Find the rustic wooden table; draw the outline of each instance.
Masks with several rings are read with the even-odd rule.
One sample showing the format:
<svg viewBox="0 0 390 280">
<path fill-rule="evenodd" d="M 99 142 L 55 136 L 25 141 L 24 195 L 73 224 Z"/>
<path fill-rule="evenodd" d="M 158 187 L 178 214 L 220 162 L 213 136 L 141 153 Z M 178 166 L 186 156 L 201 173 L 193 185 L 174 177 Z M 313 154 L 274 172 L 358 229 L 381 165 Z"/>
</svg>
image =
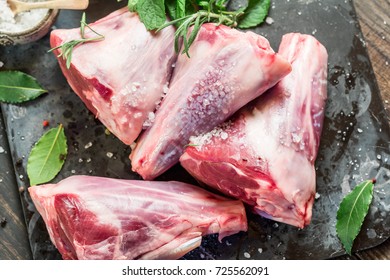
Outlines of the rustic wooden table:
<svg viewBox="0 0 390 280">
<path fill-rule="evenodd" d="M 389 43 L 390 39 L 390 0 L 354 0 L 354 2 L 361 28 L 365 38 L 366 44 L 379 87 L 389 116 L 390 114 L 390 47 Z M 26 227 L 21 207 L 18 190 L 15 189 L 16 182 L 13 173 L 8 170 L 13 170 L 12 166 L 1 166 L 0 171 L 0 259 L 31 259 L 31 254 Z M 357 253 L 350 257 L 343 257 L 338 259 L 390 259 L 390 238 L 382 244 L 374 248 Z M 7 147 L 7 141 L 0 136 L 0 147 Z M 0 129 L 5 125 L 0 121 Z M 1 156 L 9 156 L 3 152 Z"/>
<path fill-rule="evenodd" d="M 369 1 L 363 0 L 353 0 L 358 17 L 358 18 L 365 40 L 369 55 L 376 77 L 383 100 L 387 111 L 388 120 L 390 123 L 390 42 L 390 0 L 373 0 Z M 356 259 L 390 259 L 390 238 L 384 242 L 384 243 L 377 247 L 354 254 L 351 258 Z"/>
</svg>

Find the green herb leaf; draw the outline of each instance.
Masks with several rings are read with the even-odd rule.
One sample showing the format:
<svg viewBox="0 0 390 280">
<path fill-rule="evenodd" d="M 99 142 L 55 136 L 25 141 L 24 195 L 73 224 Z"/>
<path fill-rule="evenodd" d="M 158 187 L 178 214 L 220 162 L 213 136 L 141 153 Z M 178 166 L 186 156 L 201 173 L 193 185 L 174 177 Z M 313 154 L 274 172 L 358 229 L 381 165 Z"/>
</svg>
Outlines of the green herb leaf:
<svg viewBox="0 0 390 280">
<path fill-rule="evenodd" d="M 202 8 L 207 9 L 211 6 L 210 5 L 209 1 L 197 1 L 199 6 L 204 7 Z"/>
<path fill-rule="evenodd" d="M 80 31 L 81 39 L 77 39 L 66 42 L 59 46 L 52 48 L 47 52 L 51 52 L 58 49 L 60 50 L 58 57 L 62 57 L 66 62 L 66 67 L 69 69 L 71 65 L 72 55 L 74 48 L 79 45 L 89 42 L 98 41 L 104 40 L 104 36 L 100 34 L 90 27 L 86 22 L 86 16 L 84 12 L 83 14 L 80 23 Z M 85 28 L 87 28 L 92 32 L 98 36 L 96 37 L 86 38 L 85 35 Z"/>
<path fill-rule="evenodd" d="M 186 53 L 189 57 L 189 48 L 194 41 L 202 25 L 207 22 L 212 22 L 218 25 L 222 24 L 227 26 L 234 27 L 238 27 L 238 19 L 242 16 L 241 25 L 242 28 L 248 28 L 257 25 L 263 21 L 268 12 L 270 4 L 270 0 L 249 0 L 248 6 L 235 11 L 227 11 L 227 6 L 228 0 L 212 0 L 208 1 L 196 0 L 160 0 L 156 1 L 146 0 L 137 0 L 136 5 L 132 7 L 134 11 L 138 12 L 141 20 L 145 25 L 148 30 L 152 30 L 156 29 L 157 32 L 171 25 L 175 25 L 177 29 L 175 36 L 175 49 L 178 53 L 180 42 L 183 42 L 184 47 L 182 53 Z M 172 20 L 166 23 L 165 9 Z M 194 29 L 190 31 L 193 25 Z"/>
<path fill-rule="evenodd" d="M 46 183 L 53 179 L 59 172 L 64 164 L 67 153 L 67 144 L 63 126 L 61 124 L 56 128 L 54 128 L 45 133 L 36 144 L 32 150 L 28 159 L 27 168 L 27 172 L 31 185 L 34 185 Z"/>
<path fill-rule="evenodd" d="M 190 44 L 188 45 L 191 45 L 195 39 L 200 29 L 201 24 L 202 24 L 200 20 L 200 17 L 197 17 L 195 21 L 194 27 L 189 37 L 188 43 Z"/>
<path fill-rule="evenodd" d="M 262 23 L 265 19 L 268 13 L 270 5 L 270 0 L 249 0 L 248 5 L 244 11 L 243 15 L 240 19 L 238 23 L 238 27 L 241 28 L 249 28 L 254 27 Z"/>
<path fill-rule="evenodd" d="M 173 20 L 177 19 L 176 14 L 176 0 L 165 0 L 165 6 L 168 14 L 171 19 Z"/>
<path fill-rule="evenodd" d="M 186 14 L 186 1 L 184 0 L 177 0 L 176 3 L 176 18 L 180 18 L 185 16 Z"/>
<path fill-rule="evenodd" d="M 85 11 L 82 15 L 82 17 L 80 23 L 81 23 L 80 28 L 80 33 L 82 38 L 85 39 L 85 27 L 87 26 L 86 19 L 86 14 Z"/>
<path fill-rule="evenodd" d="M 128 8 L 131 12 L 135 12 L 136 11 L 136 7 L 138 0 L 128 0 Z"/>
<path fill-rule="evenodd" d="M 185 15 L 190 15 L 196 13 L 199 9 L 198 4 L 197 6 L 196 0 L 187 0 L 186 3 L 186 10 Z"/>
<path fill-rule="evenodd" d="M 374 180 L 367 180 L 354 188 L 353 191 L 346 196 L 345 197 L 340 204 L 339 209 L 337 213 L 337 222 L 336 227 L 337 233 L 347 253 L 351 256 L 351 252 L 354 240 L 360 231 L 362 225 L 365 217 L 367 215 L 369 207 L 371 203 L 374 183 Z"/>
<path fill-rule="evenodd" d="M 136 4 L 136 9 L 139 15 L 140 19 L 148 30 L 154 30 L 163 25 L 166 20 L 164 1 L 165 0 L 139 0 Z"/>
<path fill-rule="evenodd" d="M 215 4 L 220 10 L 226 10 L 226 7 L 228 0 L 217 0 Z"/>
<path fill-rule="evenodd" d="M 36 98 L 47 91 L 41 87 L 35 78 L 22 72 L 16 71 L 0 71 L 0 102 L 13 103 L 19 103 L 35 99 Z"/>
<path fill-rule="evenodd" d="M 182 0 L 178 1 L 174 0 L 165 0 L 165 5 L 167 13 L 169 16 L 171 20 L 182 19 L 175 23 L 175 27 L 179 27 L 185 17 L 189 15 L 195 14 L 198 10 L 199 8 L 196 2 L 196 0 Z M 180 6 L 181 12 L 179 11 L 177 5 L 181 2 Z"/>
</svg>

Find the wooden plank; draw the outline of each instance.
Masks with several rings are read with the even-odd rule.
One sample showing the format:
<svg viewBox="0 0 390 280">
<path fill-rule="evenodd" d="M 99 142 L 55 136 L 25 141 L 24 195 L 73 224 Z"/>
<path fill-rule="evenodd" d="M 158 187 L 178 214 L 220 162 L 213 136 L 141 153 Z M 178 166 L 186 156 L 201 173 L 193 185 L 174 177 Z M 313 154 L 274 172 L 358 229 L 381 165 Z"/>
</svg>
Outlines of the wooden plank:
<svg viewBox="0 0 390 280">
<path fill-rule="evenodd" d="M 30 246 L 27 233 L 25 221 L 15 178 L 15 174 L 11 159 L 2 117 L 0 109 L 0 221 L 2 221 L 0 225 L 0 259 L 6 260 L 31 259 L 32 257 Z"/>
<path fill-rule="evenodd" d="M 369 1 L 363 0 L 355 0 L 354 3 L 359 22 L 366 42 L 366 45 L 383 99 L 389 116 L 390 110 L 390 29 L 390 1 L 386 0 L 373 0 Z"/>
<path fill-rule="evenodd" d="M 372 249 L 367 250 L 357 253 L 356 256 L 361 259 L 372 260 L 390 260 L 390 239 L 387 239 L 384 243 Z"/>
<path fill-rule="evenodd" d="M 390 1 L 386 0 L 374 0 L 370 1 L 362 0 L 354 0 L 354 4 L 363 35 L 365 39 L 368 52 L 376 77 L 385 106 L 387 110 L 387 115 L 390 123 L 390 46 L 389 42 L 390 38 Z M 390 238 L 382 244 L 372 249 L 366 250 L 358 253 L 353 256 L 362 259 L 383 260 L 390 259 Z"/>
</svg>

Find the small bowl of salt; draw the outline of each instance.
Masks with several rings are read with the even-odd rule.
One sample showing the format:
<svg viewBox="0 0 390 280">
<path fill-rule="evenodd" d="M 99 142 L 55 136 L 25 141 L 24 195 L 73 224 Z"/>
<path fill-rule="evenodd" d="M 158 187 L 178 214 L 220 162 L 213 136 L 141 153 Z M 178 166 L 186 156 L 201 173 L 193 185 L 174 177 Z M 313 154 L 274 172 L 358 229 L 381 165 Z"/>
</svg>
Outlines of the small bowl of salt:
<svg viewBox="0 0 390 280">
<path fill-rule="evenodd" d="M 59 10 L 43 9 L 35 9 L 19 13 L 14 15 L 7 3 L 7 0 L 0 0 L 0 45 L 12 45 L 29 43 L 38 40 L 47 34 L 58 16 Z M 25 2 L 40 2 L 44 0 L 22 0 Z"/>
</svg>

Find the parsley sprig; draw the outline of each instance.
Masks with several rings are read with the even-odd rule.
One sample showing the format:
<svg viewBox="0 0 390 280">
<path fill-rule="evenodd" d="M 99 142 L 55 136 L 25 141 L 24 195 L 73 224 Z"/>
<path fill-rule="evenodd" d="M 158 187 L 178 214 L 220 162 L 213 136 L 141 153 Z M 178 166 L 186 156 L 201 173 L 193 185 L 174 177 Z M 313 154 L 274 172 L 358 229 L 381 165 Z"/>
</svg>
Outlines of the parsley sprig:
<svg viewBox="0 0 390 280">
<path fill-rule="evenodd" d="M 48 51 L 50 52 L 59 49 L 60 49 L 60 53 L 57 57 L 61 57 L 66 60 L 66 66 L 69 70 L 71 63 L 73 50 L 76 46 L 89 42 L 96 41 L 100 41 L 104 39 L 104 36 L 100 34 L 90 27 L 86 22 L 86 15 L 87 14 L 83 13 L 80 23 L 81 23 L 80 28 L 80 33 L 81 37 L 80 39 L 76 39 L 66 42 L 59 46 L 53 48 Z M 96 37 L 91 37 L 87 38 L 85 35 L 85 31 L 86 27 L 88 29 L 96 35 Z"/>
</svg>

